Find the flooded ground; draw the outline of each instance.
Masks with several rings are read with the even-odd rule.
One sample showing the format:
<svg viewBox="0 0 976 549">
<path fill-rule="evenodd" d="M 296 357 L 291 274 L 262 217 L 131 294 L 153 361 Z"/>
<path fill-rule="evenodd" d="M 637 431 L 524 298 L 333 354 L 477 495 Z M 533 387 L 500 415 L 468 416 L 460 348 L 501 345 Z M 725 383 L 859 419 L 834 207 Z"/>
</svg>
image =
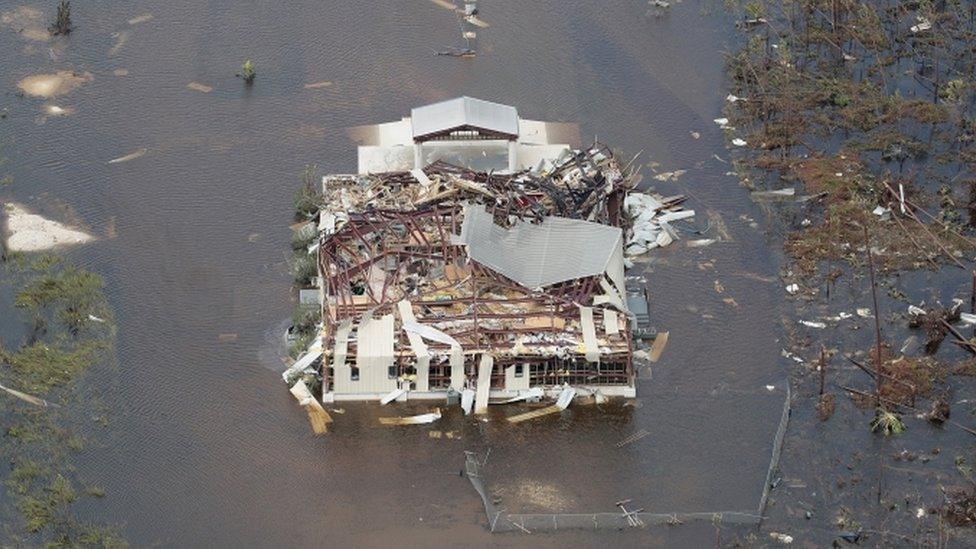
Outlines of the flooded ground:
<svg viewBox="0 0 976 549">
<path fill-rule="evenodd" d="M 786 365 L 781 356 L 776 252 L 765 239 L 761 216 L 729 171 L 721 130 L 711 121 L 720 115 L 725 94 L 723 55 L 734 35 L 719 2 L 684 1 L 660 16 L 644 2 L 492 2 L 483 9 L 476 59 L 436 58 L 433 51 L 460 45 L 455 16 L 432 1 L 321 4 L 317 2 L 238 4 L 143 2 L 137 8 L 96 1 L 74 6 L 75 33 L 46 41 L 6 23 L 0 31 L 1 134 L 14 182 L 0 193 L 41 213 L 69 211 L 100 240 L 70 253 L 72 259 L 101 274 L 118 322 L 119 379 L 104 398 L 113 416 L 99 446 L 80 454 L 78 467 L 108 492 L 83 518 L 118 523 L 134 546 L 234 546 L 409 543 L 522 544 L 520 536 L 488 534 L 481 502 L 467 480 L 458 476 L 465 450 L 491 451 L 492 487 L 509 511 L 613 512 L 613 501 L 629 498 L 649 512 L 754 510 L 758 502 L 785 393 Z M 451 411 L 435 428 L 460 432 L 460 440 L 431 439 L 426 428 L 381 428 L 374 418 L 414 409 L 347 404 L 328 437 L 314 439 L 303 413 L 281 382 L 281 330 L 293 307 L 287 261 L 293 193 L 306 162 L 332 173 L 355 170 L 355 147 L 344 128 L 399 118 L 411 107 L 464 94 L 514 105 L 528 118 L 579 122 L 584 139 L 598 139 L 660 171 L 689 170 L 675 182 L 657 183 L 648 165 L 644 172 L 663 194 L 687 193 L 707 238 L 714 238 L 723 222 L 731 240 L 696 249 L 676 243 L 643 265 L 657 327 L 672 333 L 663 359 L 641 377 L 635 407 L 585 408 L 511 428 L 492 415 L 486 424 Z M 716 543 L 716 530 L 708 524 L 637 532 L 534 536 L 533 543 L 555 546 L 609 539 L 620 545 Z M 85 74 L 85 84 L 49 99 L 21 97 L 16 87 L 26 78 L 61 71 Z M 251 89 L 234 76 L 244 58 L 253 58 L 258 78 Z M 642 430 L 650 434 L 620 449 L 616 443 Z M 51 118 L 48 100 L 72 114 Z M 54 5 L 24 4 L 53 14 Z"/>
</svg>

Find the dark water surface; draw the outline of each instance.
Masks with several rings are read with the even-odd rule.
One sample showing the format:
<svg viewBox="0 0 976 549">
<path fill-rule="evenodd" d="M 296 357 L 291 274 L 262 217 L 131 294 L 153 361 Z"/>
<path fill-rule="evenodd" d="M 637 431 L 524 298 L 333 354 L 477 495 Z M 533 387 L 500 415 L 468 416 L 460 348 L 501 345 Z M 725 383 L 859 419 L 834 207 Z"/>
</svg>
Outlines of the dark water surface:
<svg viewBox="0 0 976 549">
<path fill-rule="evenodd" d="M 118 392 L 104 396 L 114 414 L 103 446 L 80 455 L 80 471 L 109 494 L 88 511 L 97 520 L 119 523 L 135 546 L 330 546 L 341 543 L 563 546 L 609 539 L 623 545 L 715 543 L 711 525 L 640 532 L 489 536 L 478 495 L 459 474 L 465 449 L 491 450 L 492 486 L 508 511 L 613 512 L 613 501 L 629 497 L 649 512 L 753 510 L 758 501 L 784 393 L 786 372 L 780 359 L 777 263 L 760 229 L 747 223 L 760 215 L 729 171 L 721 133 L 714 123 L 724 102 L 723 52 L 733 29 L 719 2 L 684 1 L 658 19 L 642 1 L 594 2 L 583 0 L 484 3 L 477 59 L 435 58 L 432 51 L 459 44 L 457 24 L 451 13 L 426 0 L 375 2 L 305 2 L 77 2 L 72 7 L 78 30 L 67 39 L 34 43 L 8 27 L 0 28 L 0 104 L 9 114 L 0 126 L 15 183 L 1 193 L 35 208 L 70 212 L 103 239 L 71 253 L 72 258 L 103 275 L 119 322 Z M 698 249 L 676 244 L 644 263 L 657 327 L 672 333 L 664 358 L 640 381 L 638 406 L 584 409 L 511 428 L 499 419 L 514 410 L 497 411 L 486 424 L 451 411 L 435 429 L 459 431 L 461 440 L 429 439 L 426 428 L 380 428 L 374 417 L 410 412 L 413 406 L 381 410 L 374 404 L 346 406 L 328 437 L 313 438 L 306 419 L 281 382 L 278 334 L 293 305 L 287 264 L 293 196 L 303 164 L 316 162 L 322 172 L 355 170 L 355 147 L 344 128 L 400 118 L 415 106 L 464 94 L 515 105 L 525 118 L 579 122 L 584 141 L 596 135 L 628 157 L 643 149 L 642 162 L 660 162 L 659 171 L 689 170 L 677 183 L 657 184 L 660 193 L 688 193 L 701 228 L 710 217 L 723 219 L 733 240 Z M 53 102 L 77 110 L 65 118 L 42 119 L 41 100 L 17 97 L 16 82 L 27 75 L 73 69 L 92 72 L 93 82 Z M 259 73 L 253 89 L 245 89 L 233 73 L 248 56 Z M 106 162 L 143 147 L 146 156 L 112 166 Z M 643 429 L 651 434 L 620 449 L 615 443 Z M 210 94 L 185 88 L 191 80 L 214 87 Z M 132 26 L 126 21 L 146 12 L 154 19 Z M 328 88 L 306 89 L 305 84 L 330 80 Z M 4 0 L 0 13 L 22 5 Z M 27 4 L 53 13 L 53 4 Z"/>
</svg>

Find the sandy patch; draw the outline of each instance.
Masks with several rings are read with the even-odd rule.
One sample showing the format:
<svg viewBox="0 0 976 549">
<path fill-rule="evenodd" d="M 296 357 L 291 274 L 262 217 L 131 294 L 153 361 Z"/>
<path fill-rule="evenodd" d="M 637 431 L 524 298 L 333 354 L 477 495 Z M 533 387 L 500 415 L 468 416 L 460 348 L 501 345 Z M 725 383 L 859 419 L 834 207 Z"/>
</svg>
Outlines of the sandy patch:
<svg viewBox="0 0 976 549">
<path fill-rule="evenodd" d="M 154 18 L 152 14 L 146 13 L 135 17 L 128 20 L 128 25 L 135 25 L 146 22 L 150 21 Z"/>
<path fill-rule="evenodd" d="M 213 91 L 213 87 L 203 84 L 196 82 L 189 82 L 186 87 L 192 90 L 198 91 L 204 93 L 209 93 Z"/>
<path fill-rule="evenodd" d="M 44 13 L 40 10 L 36 8 L 27 6 L 22 6 L 0 13 L 0 24 L 11 29 L 25 39 L 33 41 L 48 41 L 52 38 L 47 28 Z"/>
<path fill-rule="evenodd" d="M 93 80 L 91 73 L 77 73 L 69 71 L 59 71 L 54 74 L 43 74 L 26 77 L 18 82 L 17 87 L 24 93 L 31 96 L 47 98 L 65 94 Z"/>
<path fill-rule="evenodd" d="M 4 208 L 7 220 L 6 227 L 7 238 L 6 245 L 7 250 L 19 252 L 32 252 L 87 243 L 93 241 L 94 237 L 84 232 L 69 227 L 63 224 L 32 213 L 23 206 L 15 203 L 7 203 Z"/>
</svg>

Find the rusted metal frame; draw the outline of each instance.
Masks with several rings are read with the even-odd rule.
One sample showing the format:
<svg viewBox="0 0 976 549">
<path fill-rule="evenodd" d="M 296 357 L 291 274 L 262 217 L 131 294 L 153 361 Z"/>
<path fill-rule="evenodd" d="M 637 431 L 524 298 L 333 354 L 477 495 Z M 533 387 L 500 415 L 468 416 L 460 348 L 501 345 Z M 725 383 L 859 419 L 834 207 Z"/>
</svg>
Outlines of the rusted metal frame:
<svg viewBox="0 0 976 549">
<path fill-rule="evenodd" d="M 430 255 L 431 249 L 431 245 L 420 225 L 407 218 L 402 212 L 396 212 L 394 215 L 404 226 L 407 231 L 408 239 L 408 246 L 413 237 L 414 229 L 423 242 L 423 247 L 427 249 L 428 253 L 428 259 L 432 259 Z"/>
<path fill-rule="evenodd" d="M 345 292 L 339 290 L 340 286 L 333 283 L 333 277 L 336 276 L 332 273 L 332 269 L 327 265 L 331 262 L 337 262 L 328 249 L 320 247 L 320 257 L 324 256 L 328 259 L 322 263 L 325 268 L 324 272 L 329 272 L 330 288 L 336 292 L 333 295 L 337 298 L 336 307 L 336 320 L 337 322 L 344 306 L 344 302 Z M 323 310 L 324 308 L 324 304 L 329 300 L 327 299 L 323 301 Z"/>
</svg>

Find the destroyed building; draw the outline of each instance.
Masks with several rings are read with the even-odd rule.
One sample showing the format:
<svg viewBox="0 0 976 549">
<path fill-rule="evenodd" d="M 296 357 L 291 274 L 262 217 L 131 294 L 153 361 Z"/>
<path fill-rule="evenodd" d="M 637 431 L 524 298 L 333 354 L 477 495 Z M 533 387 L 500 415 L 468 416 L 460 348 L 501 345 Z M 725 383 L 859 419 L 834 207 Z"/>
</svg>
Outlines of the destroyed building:
<svg viewBox="0 0 976 549">
<path fill-rule="evenodd" d="M 625 273 L 625 246 L 654 247 L 655 234 L 638 244 L 633 241 L 635 213 L 625 211 L 632 201 L 633 172 L 625 172 L 608 148 L 598 143 L 581 150 L 547 144 L 552 155 L 540 154 L 529 168 L 478 170 L 437 159 L 421 168 L 400 169 L 353 175 L 327 175 L 322 180 L 323 205 L 315 223 L 319 237 L 308 251 L 316 255 L 322 318 L 318 339 L 284 376 L 315 370 L 320 375 L 323 401 L 443 398 L 459 392 L 466 411 L 484 409 L 490 398 L 515 398 L 529 393 L 555 395 L 568 385 L 610 396 L 635 397 L 634 340 L 635 317 L 629 309 Z M 413 153 L 429 139 L 475 143 L 506 138 L 518 157 L 521 122 L 512 108 L 465 98 L 435 105 L 440 122 L 426 122 L 425 107 L 413 110 Z M 638 195 L 655 203 L 655 211 L 672 208 L 682 197 L 660 200 Z"/>
</svg>

